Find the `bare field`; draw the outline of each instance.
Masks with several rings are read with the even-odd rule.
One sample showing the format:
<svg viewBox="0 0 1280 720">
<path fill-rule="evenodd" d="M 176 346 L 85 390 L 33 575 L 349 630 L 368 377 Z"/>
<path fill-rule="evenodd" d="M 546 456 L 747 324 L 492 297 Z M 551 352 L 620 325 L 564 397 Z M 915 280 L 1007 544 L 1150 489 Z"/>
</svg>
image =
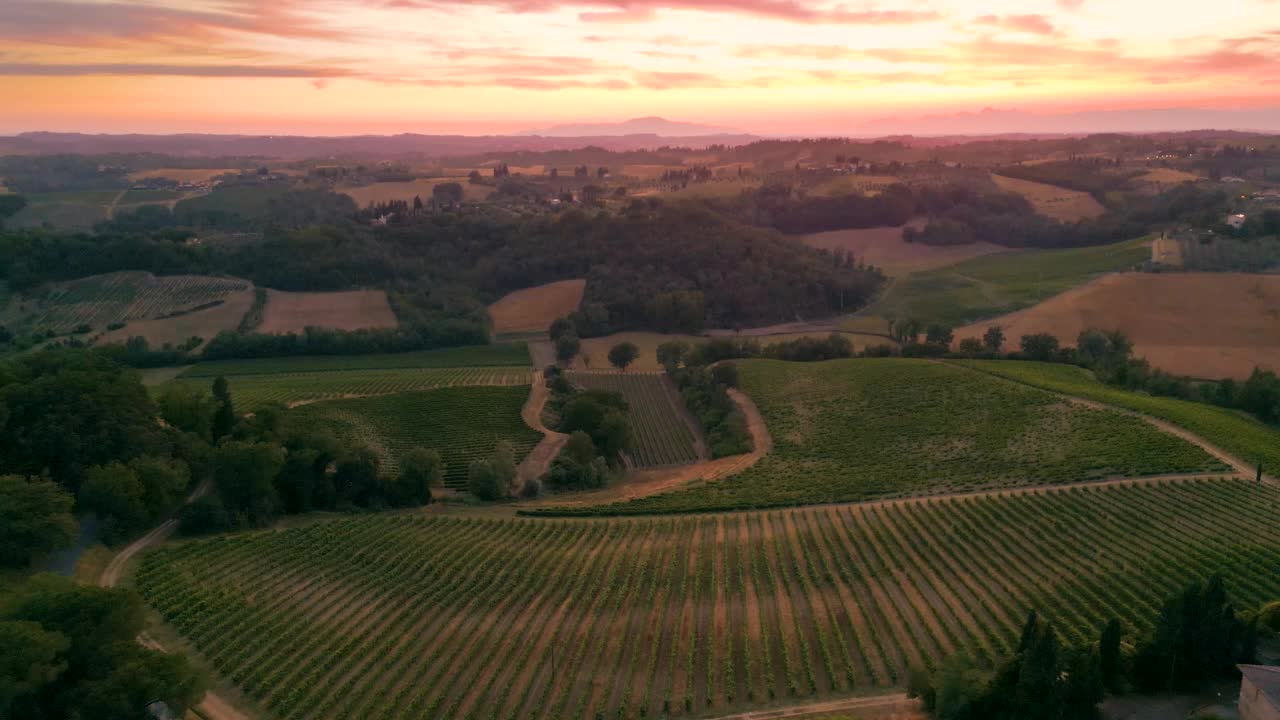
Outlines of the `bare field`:
<svg viewBox="0 0 1280 720">
<path fill-rule="evenodd" d="M 585 278 L 557 282 L 513 292 L 493 303 L 489 308 L 494 334 L 537 332 L 545 332 L 553 321 L 577 310 L 581 303 L 586 284 Z"/>
<path fill-rule="evenodd" d="M 301 332 L 307 327 L 343 330 L 355 330 L 373 328 L 395 328 L 398 323 L 383 290 L 367 290 L 321 293 L 296 293 L 268 290 L 268 300 L 265 307 L 264 320 L 256 332 L 265 333 Z"/>
<path fill-rule="evenodd" d="M 902 237 L 905 226 L 849 230 L 840 230 L 803 236 L 802 241 L 810 247 L 852 253 L 858 260 L 881 269 L 888 276 L 897 277 L 908 273 L 950 265 L 975 257 L 1009 250 L 991 243 L 977 243 L 949 246 L 935 246 L 905 242 Z"/>
<path fill-rule="evenodd" d="M 1098 217 L 1106 212 L 1105 208 L 1089 194 L 1051 185 L 992 174 L 992 179 L 1001 189 L 1021 195 L 1027 199 L 1039 213 L 1055 219 L 1070 222 Z"/>
<path fill-rule="evenodd" d="M 353 198 L 359 207 L 363 208 L 371 204 L 395 201 L 411 202 L 416 195 L 426 202 L 430 201 L 434 188 L 438 185 L 453 182 L 459 183 L 463 188 L 465 201 L 481 201 L 487 198 L 493 188 L 470 184 L 466 176 L 455 177 L 435 178 L 426 179 L 422 178 L 407 182 L 382 182 L 354 187 L 340 188 L 340 192 Z"/>
<path fill-rule="evenodd" d="M 123 342 L 132 337 L 145 337 L 152 348 L 162 348 L 166 343 L 177 346 L 194 336 L 203 338 L 206 342 L 223 330 L 236 330 L 241 320 L 253 304 L 255 292 L 251 286 L 241 291 L 228 295 L 222 304 L 212 308 L 170 318 L 133 321 L 122 328 L 104 333 L 99 342 L 103 344 Z"/>
<path fill-rule="evenodd" d="M 1106 276 L 1027 309 L 999 318 L 958 329 L 955 338 L 978 337 L 991 325 L 1001 325 L 1012 345 L 1023 335 L 1048 331 L 1065 343 L 1074 344 L 1080 331 L 1090 328 L 1124 331 L 1135 344 L 1135 354 L 1149 360 L 1156 367 L 1175 374 L 1204 378 L 1245 378 L 1257 366 L 1280 371 L 1280 275 L 1209 273 L 1146 274 L 1128 273 Z"/>
<path fill-rule="evenodd" d="M 609 369 L 608 353 L 611 348 L 622 342 L 632 342 L 639 348 L 640 356 L 629 368 L 630 371 L 655 371 L 663 369 L 656 360 L 656 349 L 661 344 L 672 341 L 682 341 L 691 345 L 705 342 L 708 338 L 689 335 L 672 335 L 650 332 L 625 332 L 607 336 L 582 340 L 580 355 L 575 360 L 573 365 L 574 369 Z"/>
</svg>

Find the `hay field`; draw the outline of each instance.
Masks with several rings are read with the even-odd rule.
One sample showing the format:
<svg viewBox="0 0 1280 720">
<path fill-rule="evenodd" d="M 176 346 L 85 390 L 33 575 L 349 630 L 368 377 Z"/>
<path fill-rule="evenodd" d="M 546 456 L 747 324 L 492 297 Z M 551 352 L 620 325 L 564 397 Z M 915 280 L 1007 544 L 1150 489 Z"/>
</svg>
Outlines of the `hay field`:
<svg viewBox="0 0 1280 720">
<path fill-rule="evenodd" d="M 852 194 L 876 195 L 890 186 L 902 182 L 897 176 L 852 175 L 843 175 L 815 186 L 808 191 L 811 195 L 828 197 Z"/>
<path fill-rule="evenodd" d="M 1056 186 L 992 174 L 992 180 L 1003 190 L 1021 195 L 1031 203 L 1037 212 L 1052 218 L 1068 222 L 1094 218 L 1104 214 L 1107 210 L 1089 194 Z"/>
<path fill-rule="evenodd" d="M 1280 275 L 1264 274 L 1182 273 L 1155 274 L 1129 273 L 1107 276 L 1019 312 L 957 330 L 956 339 L 979 336 L 992 324 L 1001 325 L 1012 344 L 1025 333 L 1052 332 L 1064 343 L 1074 344 L 1078 333 L 1092 327 L 1123 330 L 1135 343 L 1135 354 L 1147 358 L 1155 367 L 1177 374 L 1203 378 L 1246 378 L 1255 365 L 1280 371 Z"/>
<path fill-rule="evenodd" d="M 1171 168 L 1154 168 L 1143 175 L 1136 177 L 1136 181 L 1163 185 L 1168 184 L 1180 184 L 1186 182 L 1195 182 L 1205 180 L 1205 178 L 1196 174 Z"/>
<path fill-rule="evenodd" d="M 466 176 L 438 178 L 421 178 L 407 182 L 382 182 L 353 187 L 339 188 L 335 190 L 353 198 L 359 207 L 363 208 L 371 204 L 395 201 L 411 202 L 416 195 L 425 202 L 430 202 L 434 188 L 438 185 L 453 182 L 459 183 L 463 188 L 465 201 L 476 202 L 485 200 L 492 191 L 491 187 L 470 184 Z"/>
<path fill-rule="evenodd" d="M 608 353 L 611 348 L 622 342 L 632 342 L 639 348 L 640 356 L 627 370 L 631 371 L 657 371 L 663 369 L 656 360 L 656 348 L 665 342 L 680 341 L 692 345 L 706 342 L 706 337 L 687 335 L 664 334 L 653 332 L 625 332 L 612 335 L 582 340 L 580 355 L 574 360 L 573 369 L 609 369 Z"/>
<path fill-rule="evenodd" d="M 99 340 L 100 344 L 125 342 L 128 338 L 140 336 L 146 338 L 151 348 L 160 348 L 167 344 L 178 346 L 193 336 L 203 338 L 206 342 L 222 331 L 235 331 L 253 303 L 255 292 L 252 286 L 227 295 L 221 305 L 175 317 L 134 321 L 122 328 L 104 333 Z"/>
<path fill-rule="evenodd" d="M 974 243 L 965 245 L 937 246 L 905 242 L 902 237 L 905 226 L 823 232 L 804 236 L 800 240 L 810 247 L 852 253 L 858 260 L 877 267 L 890 277 L 897 277 L 913 272 L 950 265 L 975 257 L 1009 250 L 1000 246 L 988 243 Z"/>
<path fill-rule="evenodd" d="M 269 290 L 262 324 L 256 330 L 261 333 L 278 333 L 301 332 L 307 327 L 343 330 L 355 330 L 371 328 L 395 328 L 398 323 L 383 290 L 366 290 L 320 293 L 297 293 Z"/>
<path fill-rule="evenodd" d="M 494 302 L 488 309 L 495 334 L 546 332 L 554 320 L 568 315 L 580 306 L 586 285 L 586 279 L 573 279 L 515 291 Z"/>
<path fill-rule="evenodd" d="M 238 168 L 187 169 L 183 168 L 160 168 L 133 172 L 128 175 L 129 179 L 135 181 L 153 178 L 165 178 L 182 183 L 202 183 L 210 181 L 219 176 L 229 174 L 237 174 L 242 171 Z"/>
</svg>

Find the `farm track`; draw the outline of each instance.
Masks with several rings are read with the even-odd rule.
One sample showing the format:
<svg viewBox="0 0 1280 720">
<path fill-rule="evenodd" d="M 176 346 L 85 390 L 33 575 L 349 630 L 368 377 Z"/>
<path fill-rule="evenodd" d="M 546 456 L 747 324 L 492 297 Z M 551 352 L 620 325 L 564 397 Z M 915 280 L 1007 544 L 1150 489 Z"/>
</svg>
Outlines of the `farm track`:
<svg viewBox="0 0 1280 720">
<path fill-rule="evenodd" d="M 522 418 L 527 425 L 543 435 L 542 439 L 519 465 L 517 469 L 517 482 L 521 487 L 546 473 L 552 461 L 558 454 L 568 440 L 568 435 L 554 431 L 546 427 L 542 420 L 542 414 L 550 395 L 543 372 L 535 371 L 529 397 L 521 411 Z"/>
<path fill-rule="evenodd" d="M 790 706 L 788 707 L 717 716 L 708 720 L 784 720 L 788 718 L 804 718 L 858 712 L 858 717 L 888 720 L 924 718 L 918 701 L 910 698 L 905 694 L 897 693 L 870 697 L 859 697 L 840 700 Z"/>
</svg>

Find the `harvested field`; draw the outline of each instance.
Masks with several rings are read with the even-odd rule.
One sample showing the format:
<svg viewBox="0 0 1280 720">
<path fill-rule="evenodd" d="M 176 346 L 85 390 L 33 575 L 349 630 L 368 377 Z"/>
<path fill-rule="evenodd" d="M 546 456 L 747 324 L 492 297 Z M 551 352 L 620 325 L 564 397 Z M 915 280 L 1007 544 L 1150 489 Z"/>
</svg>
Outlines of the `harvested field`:
<svg viewBox="0 0 1280 720">
<path fill-rule="evenodd" d="M 950 265 L 972 258 L 993 253 L 1008 252 L 1007 248 L 988 243 L 973 243 L 964 245 L 936 246 L 904 242 L 901 231 L 907 226 L 824 232 L 803 236 L 802 241 L 810 247 L 852 253 L 857 260 L 881 269 L 888 276 L 897 277 L 913 272 Z"/>
<path fill-rule="evenodd" d="M 395 201 L 412 202 L 415 196 L 428 203 L 431 199 L 433 190 L 438 185 L 455 182 L 463 186 L 464 200 L 472 202 L 479 202 L 487 198 L 492 191 L 493 187 L 469 184 L 467 176 L 435 178 L 423 178 L 406 182 L 380 182 L 362 186 L 341 188 L 335 190 L 353 198 L 359 207 L 364 208 L 371 204 Z"/>
<path fill-rule="evenodd" d="M 166 343 L 177 347 L 192 337 L 202 337 L 206 342 L 222 331 L 235 331 L 254 302 L 254 289 L 250 287 L 226 296 L 221 304 L 214 307 L 168 318 L 132 321 L 122 328 L 105 332 L 99 340 L 99 344 L 123 342 L 132 337 L 143 336 L 152 348 L 162 348 Z"/>
<path fill-rule="evenodd" d="M 1162 185 L 1172 185 L 1187 182 L 1196 182 L 1205 180 L 1206 178 L 1189 172 L 1168 168 L 1155 168 L 1144 174 L 1134 178 L 1136 181 Z"/>
<path fill-rule="evenodd" d="M 586 285 L 586 279 L 573 279 L 515 291 L 494 302 L 489 308 L 494 334 L 521 333 L 545 333 L 554 320 L 566 316 L 579 308 Z"/>
<path fill-rule="evenodd" d="M 1154 366 L 1175 374 L 1204 378 L 1246 378 L 1256 365 L 1280 371 L 1280 274 L 1176 273 L 1124 273 L 1104 277 L 1022 311 L 956 330 L 956 338 L 979 337 L 991 325 L 1001 325 L 1012 345 L 1023 335 L 1049 331 L 1066 344 L 1074 344 L 1079 333 L 1086 329 L 1121 330 L 1134 342 L 1136 355 L 1147 358 Z"/>
<path fill-rule="evenodd" d="M 1086 193 L 1047 184 L 992 174 L 992 178 L 1001 189 L 1021 195 L 1031 202 L 1037 212 L 1052 218 L 1068 222 L 1095 218 L 1105 213 L 1106 209 L 1092 196 Z"/>
<path fill-rule="evenodd" d="M 806 363 L 760 360 L 738 361 L 741 388 L 758 406 L 774 442 L 773 451 L 743 473 L 705 484 L 612 505 L 575 509 L 575 514 L 631 514 L 746 509 L 983 490 L 1169 474 L 1229 472 L 1231 468 L 1190 443 L 1160 431 L 1138 418 L 1113 411 L 1070 404 L 1050 393 L 992 377 L 990 382 L 965 370 L 928 361 L 901 359 L 861 359 Z"/>
<path fill-rule="evenodd" d="M 262 333 L 299 333 L 308 327 L 342 330 L 354 330 L 376 328 L 395 328 L 398 323 L 383 290 L 366 290 L 320 293 L 298 293 L 269 290 L 263 322 L 255 331 Z"/>
<path fill-rule="evenodd" d="M 1280 575 L 1257 570 L 1280 563 L 1280 489 L 1242 480 L 1185 480 L 713 516 L 601 521 L 513 519 L 410 515 L 360 515 L 284 529 L 177 543 L 146 554 L 137 575 L 137 590 L 214 668 L 277 718 L 642 718 L 711 716 L 904 687 L 910 664 L 931 667 L 957 651 L 990 660 L 1011 653 L 1029 609 L 1055 624 L 1067 645 L 1086 644 L 1112 616 L 1137 634 L 1150 629 L 1163 599 L 1189 582 L 1220 572 L 1234 601 L 1253 607 L 1280 594 Z"/>
</svg>

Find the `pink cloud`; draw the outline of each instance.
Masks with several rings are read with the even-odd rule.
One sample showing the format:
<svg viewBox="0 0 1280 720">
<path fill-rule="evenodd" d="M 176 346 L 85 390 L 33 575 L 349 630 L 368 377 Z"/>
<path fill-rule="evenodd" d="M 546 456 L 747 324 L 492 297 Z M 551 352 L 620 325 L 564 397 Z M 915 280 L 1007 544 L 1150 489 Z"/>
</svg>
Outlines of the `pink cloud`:
<svg viewBox="0 0 1280 720">
<path fill-rule="evenodd" d="M 913 24 L 938 20 L 942 15 L 933 11 L 905 10 L 851 10 L 847 5 L 794 0 L 479 0 L 475 2 L 459 3 L 454 0 L 390 0 L 397 7 L 427 7 L 450 10 L 459 5 L 470 6 L 481 5 L 513 13 L 543 13 L 565 9 L 582 10 L 578 18 L 585 22 L 642 22 L 652 20 L 659 11 L 668 10 L 737 13 L 803 23 L 863 24 Z"/>
<path fill-rule="evenodd" d="M 1048 35 L 1054 34 L 1056 30 L 1052 23 L 1043 15 L 1035 14 L 1027 14 L 1023 15 L 1010 15 L 1006 16 L 986 15 L 975 19 L 976 23 L 1014 31 L 1033 34 Z"/>
</svg>

